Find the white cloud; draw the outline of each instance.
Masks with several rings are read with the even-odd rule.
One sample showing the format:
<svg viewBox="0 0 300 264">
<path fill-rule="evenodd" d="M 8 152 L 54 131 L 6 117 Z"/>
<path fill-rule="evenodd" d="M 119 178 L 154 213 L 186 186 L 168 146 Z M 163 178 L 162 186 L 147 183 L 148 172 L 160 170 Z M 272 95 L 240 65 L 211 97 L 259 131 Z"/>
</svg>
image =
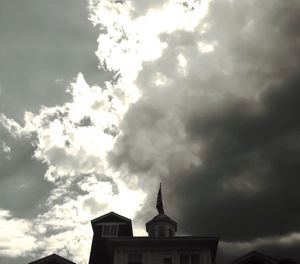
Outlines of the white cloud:
<svg viewBox="0 0 300 264">
<path fill-rule="evenodd" d="M 11 151 L 11 147 L 4 141 L 0 141 L 1 144 L 2 142 L 2 148 L 4 156 L 5 159 L 10 160 L 11 160 L 11 155 L 10 157 Z"/>
<path fill-rule="evenodd" d="M 7 118 L 4 114 L 0 114 L 0 124 L 2 124 L 4 128 L 6 128 L 10 133 L 13 137 L 18 138 L 24 136 L 26 136 L 26 132 L 24 130 L 22 126 L 21 126 L 16 122 L 12 119 Z"/>
<path fill-rule="evenodd" d="M 11 149 L 9 145 L 7 145 L 7 142 L 6 144 L 3 140 L 2 143 L 2 147 L 4 152 L 7 153 L 11 153 Z"/>
<path fill-rule="evenodd" d="M 203 53 L 209 53 L 213 51 L 214 51 L 214 47 L 218 44 L 214 43 L 211 43 L 199 42 L 198 45 L 199 50 Z"/>
<path fill-rule="evenodd" d="M 29 235 L 31 223 L 25 220 L 13 218 L 7 213 L 2 216 L 3 226 L 19 224 L 20 228 L 15 231 L 14 241 L 26 252 L 38 248 L 48 253 L 61 252 L 74 257 L 80 263 L 86 263 L 91 241 L 90 219 L 111 210 L 133 219 L 147 197 L 143 190 L 137 190 L 141 176 L 146 176 L 147 186 L 155 185 L 160 177 L 178 169 L 182 169 L 201 164 L 199 156 L 201 145 L 189 139 L 185 130 L 187 117 L 201 111 L 205 112 L 217 105 L 220 100 L 229 94 L 251 98 L 257 95 L 257 89 L 249 89 L 252 82 L 241 87 L 241 78 L 238 58 L 230 53 L 232 38 L 235 42 L 240 29 L 230 20 L 228 27 L 234 28 L 227 37 L 217 32 L 211 32 L 211 24 L 205 20 L 210 1 L 156 1 L 152 2 L 145 0 L 127 1 L 123 4 L 112 1 L 91 0 L 89 5 L 91 22 L 100 29 L 96 54 L 101 67 L 116 73 L 114 79 L 103 87 L 89 85 L 80 73 L 68 91 L 73 100 L 60 106 L 42 107 L 37 114 L 26 112 L 23 127 L 4 115 L 0 115 L 0 121 L 14 137 L 34 137 L 35 150 L 34 157 L 49 166 L 44 178 L 56 185 L 47 201 L 48 212 L 39 214 L 35 221 L 34 233 Z M 0 239 L 0 248 L 4 247 L 3 254 L 17 255 L 19 251 L 13 252 L 5 251 L 9 242 Z M 121 162 L 124 156 L 131 162 L 131 170 Z M 253 30 L 254 25 L 250 23 L 244 30 L 248 36 Z M 249 182 L 237 182 L 238 187 L 250 188 Z M 115 164 L 121 164 L 116 169 L 111 166 L 112 159 Z M 38 245 L 34 243 L 37 238 L 41 239 Z M 138 111 L 136 115 L 127 109 Z M 138 225 L 139 233 L 143 233 Z M 23 238 L 18 239 L 25 232 Z"/>
<path fill-rule="evenodd" d="M 131 218 L 135 216 L 136 211 L 140 209 L 146 195 L 141 191 L 137 191 L 135 186 L 128 187 L 120 177 L 120 173 L 111 169 L 108 163 L 107 156 L 112 149 L 119 131 L 118 127 L 126 108 L 126 100 L 121 101 L 108 86 L 104 89 L 96 86 L 90 87 L 85 81 L 80 73 L 68 92 L 72 95 L 72 101 L 61 106 L 49 107 L 42 107 L 37 115 L 26 111 L 24 119 L 24 127 L 3 115 L 1 117 L 2 124 L 14 136 L 32 138 L 35 147 L 34 158 L 48 165 L 48 169 L 45 175 L 45 179 L 52 182 L 55 186 L 46 202 L 47 212 L 41 213 L 32 221 L 21 219 L 14 219 L 7 213 L 0 220 L 4 229 L 19 225 L 12 235 L 1 231 L 0 248 L 0 255 L 17 256 L 21 254 L 31 254 L 37 258 L 41 255 L 51 254 L 55 252 L 69 257 L 81 263 L 87 263 L 92 237 L 92 231 L 90 225 L 90 220 L 109 211 L 115 211 Z M 2 144 L 4 149 L 8 152 L 8 146 Z M 128 206 L 124 208 L 124 200 Z"/>
<path fill-rule="evenodd" d="M 206 12 L 207 0 L 200 6 L 197 1 L 176 2 L 172 1 L 157 2 L 154 6 L 147 1 L 133 1 L 122 4 L 111 1 L 90 1 L 90 20 L 100 28 L 99 45 L 97 52 L 100 66 L 116 73 L 114 79 L 103 87 L 89 85 L 80 73 L 68 91 L 72 97 L 72 101 L 59 106 L 41 107 L 39 113 L 25 112 L 23 126 L 1 114 L 0 123 L 16 138 L 25 137 L 31 140 L 35 147 L 34 158 L 49 166 L 44 178 L 53 183 L 55 187 L 46 201 L 47 211 L 38 215 L 33 222 L 22 219 L 12 218 L 8 212 L 4 211 L 0 219 L 4 226 L 0 241 L 1 254 L 14 256 L 31 252 L 43 252 L 47 254 L 55 252 L 72 257 L 79 263 L 87 263 L 92 234 L 89 223 L 91 219 L 108 211 L 113 210 L 133 219 L 143 205 L 146 195 L 142 190 L 137 190 L 139 175 L 130 173 L 125 168 L 118 170 L 113 169 L 109 163 L 109 157 L 118 140 L 126 131 L 126 127 L 120 126 L 128 109 L 141 97 L 143 89 L 137 85 L 136 81 L 145 64 L 158 60 L 169 46 L 161 38 L 161 34 L 171 34 L 179 30 L 192 32 Z M 171 156 L 174 164 L 185 166 L 196 161 L 192 154 L 181 160 L 182 149 L 177 146 L 169 148 L 173 137 L 177 137 L 179 145 L 185 145 L 185 137 L 181 125 L 174 116 L 167 116 L 168 123 L 157 124 L 161 132 L 160 140 L 149 131 L 142 131 L 136 135 L 137 141 L 147 145 L 155 161 L 153 172 L 166 173 L 163 165 Z M 154 81 L 156 85 L 167 85 L 170 81 L 168 75 L 158 71 Z M 188 63 L 185 59 L 185 54 L 181 54 L 179 67 L 186 69 Z M 4 233 L 7 227 L 16 227 L 10 240 L 4 239 L 12 235 Z M 141 155 L 138 162 L 147 165 L 148 157 Z M 184 153 L 189 153 L 193 146 L 187 146 Z M 142 228 L 137 226 L 138 234 L 143 234 Z M 130 155 L 136 156 L 134 148 Z M 158 180 L 154 176 L 153 183 Z M 161 147 L 165 150 L 160 152 Z M 146 133 L 149 137 L 145 138 Z"/>
<path fill-rule="evenodd" d="M 34 232 L 33 224 L 29 221 L 13 217 L 10 212 L 6 210 L 0 209 L 0 255 L 11 256 L 23 256 L 35 249 L 37 241 Z"/>
</svg>

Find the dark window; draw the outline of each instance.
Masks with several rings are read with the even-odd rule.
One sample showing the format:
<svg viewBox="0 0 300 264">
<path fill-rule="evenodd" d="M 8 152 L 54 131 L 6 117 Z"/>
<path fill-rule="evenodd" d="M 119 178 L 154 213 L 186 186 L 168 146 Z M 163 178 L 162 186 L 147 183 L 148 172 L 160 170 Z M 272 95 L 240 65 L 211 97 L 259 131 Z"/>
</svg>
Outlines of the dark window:
<svg viewBox="0 0 300 264">
<path fill-rule="evenodd" d="M 172 258 L 166 257 L 167 258 L 163 258 L 163 264 L 172 264 Z"/>
<path fill-rule="evenodd" d="M 128 254 L 128 264 L 142 264 L 142 254 L 140 253 L 132 253 Z"/>
<path fill-rule="evenodd" d="M 189 255 L 187 254 L 181 254 L 180 257 L 180 264 L 190 264 L 189 261 Z"/>
<path fill-rule="evenodd" d="M 198 254 L 191 254 L 191 264 L 200 264 L 200 258 Z"/>
<path fill-rule="evenodd" d="M 200 258 L 199 254 L 180 254 L 180 264 L 200 264 Z"/>
<path fill-rule="evenodd" d="M 111 224 L 110 229 L 111 236 L 117 236 L 118 232 L 118 225 L 114 224 L 116 225 L 112 225 Z"/>
<path fill-rule="evenodd" d="M 104 225 L 102 229 L 102 236 L 109 236 L 110 232 L 110 226 L 108 225 Z"/>
<path fill-rule="evenodd" d="M 165 236 L 165 228 L 161 226 L 161 227 L 158 228 L 158 235 L 161 236 Z"/>
<path fill-rule="evenodd" d="M 116 224 L 104 224 L 102 228 L 102 236 L 105 237 L 114 237 L 118 235 L 118 225 Z"/>
</svg>

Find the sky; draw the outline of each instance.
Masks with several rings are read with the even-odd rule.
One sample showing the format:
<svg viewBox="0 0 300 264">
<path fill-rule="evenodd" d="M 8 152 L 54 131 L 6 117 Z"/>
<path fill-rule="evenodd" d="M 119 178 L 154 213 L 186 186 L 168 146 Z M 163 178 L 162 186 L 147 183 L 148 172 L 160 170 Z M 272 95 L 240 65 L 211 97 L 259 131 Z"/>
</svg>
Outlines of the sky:
<svg viewBox="0 0 300 264">
<path fill-rule="evenodd" d="M 221 264 L 254 250 L 279 258 L 292 258 L 300 263 L 300 191 L 300 114 L 298 107 L 300 100 L 300 0 L 159 0 L 43 0 L 1 0 L 0 6 L 0 263 L 21 264 L 55 253 L 81 264 L 86 264 L 89 257 L 92 235 L 90 220 L 111 211 L 133 219 L 134 235 L 146 235 L 144 224 L 156 214 L 155 204 L 158 187 L 161 181 L 165 212 L 178 223 L 178 235 L 219 236 L 217 263 Z"/>
</svg>

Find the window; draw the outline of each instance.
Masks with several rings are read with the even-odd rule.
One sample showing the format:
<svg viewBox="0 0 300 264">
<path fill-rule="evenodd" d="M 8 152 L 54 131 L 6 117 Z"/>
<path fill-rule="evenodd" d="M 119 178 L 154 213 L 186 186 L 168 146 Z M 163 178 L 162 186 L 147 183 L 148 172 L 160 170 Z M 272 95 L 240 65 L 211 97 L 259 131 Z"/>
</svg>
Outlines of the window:
<svg viewBox="0 0 300 264">
<path fill-rule="evenodd" d="M 165 227 L 161 226 L 158 228 L 158 236 L 165 236 Z"/>
<path fill-rule="evenodd" d="M 140 253 L 129 253 L 128 256 L 128 262 L 126 263 L 131 264 L 142 264 L 142 254 Z"/>
<path fill-rule="evenodd" d="M 116 224 L 104 224 L 102 228 L 102 236 L 105 237 L 114 237 L 118 235 L 118 225 Z"/>
<path fill-rule="evenodd" d="M 180 257 L 180 264 L 190 264 L 189 261 L 189 255 L 187 254 L 181 254 Z"/>
<path fill-rule="evenodd" d="M 199 254 L 180 254 L 180 264 L 200 264 L 200 258 Z"/>
<path fill-rule="evenodd" d="M 170 257 L 164 257 L 163 260 L 163 264 L 172 264 L 172 258 Z"/>
<path fill-rule="evenodd" d="M 200 264 L 200 258 L 198 254 L 191 254 L 190 258 L 191 256 L 191 264 Z"/>
</svg>

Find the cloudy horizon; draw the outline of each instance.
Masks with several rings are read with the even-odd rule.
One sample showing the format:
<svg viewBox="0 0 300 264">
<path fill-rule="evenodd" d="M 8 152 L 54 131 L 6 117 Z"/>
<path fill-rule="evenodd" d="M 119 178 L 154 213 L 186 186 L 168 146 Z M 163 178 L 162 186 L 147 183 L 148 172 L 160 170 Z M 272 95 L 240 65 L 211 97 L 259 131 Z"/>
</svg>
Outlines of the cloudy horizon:
<svg viewBox="0 0 300 264">
<path fill-rule="evenodd" d="M 254 250 L 279 258 L 291 258 L 300 263 L 300 218 L 299 207 L 300 137 L 299 90 L 300 46 L 300 2 L 296 0 L 229 0 L 137 0 L 125 1 L 103 0 L 25 1 L 5 0 L 0 3 L 0 108 L 0 263 L 21 264 L 55 253 L 81 264 L 88 263 L 92 234 L 90 220 L 111 211 L 133 219 L 134 235 L 145 235 L 145 223 L 156 214 L 155 199 L 159 183 L 162 182 L 165 212 L 178 223 L 178 235 L 220 236 L 216 263 L 224 264 L 233 259 Z"/>
</svg>

